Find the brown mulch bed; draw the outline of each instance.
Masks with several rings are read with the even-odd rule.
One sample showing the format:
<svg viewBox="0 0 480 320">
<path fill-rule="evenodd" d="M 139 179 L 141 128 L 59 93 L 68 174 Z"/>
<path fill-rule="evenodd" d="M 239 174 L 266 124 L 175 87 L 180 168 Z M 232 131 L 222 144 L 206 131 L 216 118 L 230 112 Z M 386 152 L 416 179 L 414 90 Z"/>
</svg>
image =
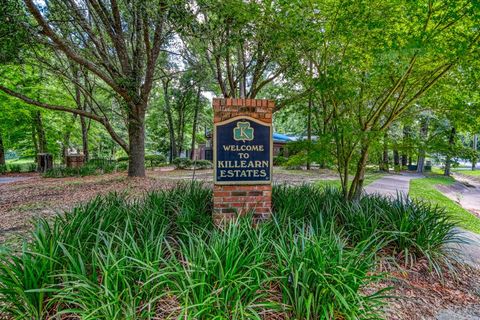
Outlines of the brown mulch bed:
<svg viewBox="0 0 480 320">
<path fill-rule="evenodd" d="M 440 276 L 428 268 L 427 261 L 419 261 L 413 266 L 407 269 L 403 268 L 398 268 L 389 270 L 390 278 L 377 284 L 375 287 L 378 288 L 392 287 L 392 290 L 388 291 L 387 295 L 393 297 L 388 300 L 388 304 L 385 310 L 387 319 L 397 320 L 410 319 L 435 319 L 435 315 L 441 310 L 454 309 L 459 310 L 463 309 L 476 308 L 480 305 L 480 270 L 458 264 L 454 264 L 454 269 L 450 272 L 446 271 Z"/>
</svg>

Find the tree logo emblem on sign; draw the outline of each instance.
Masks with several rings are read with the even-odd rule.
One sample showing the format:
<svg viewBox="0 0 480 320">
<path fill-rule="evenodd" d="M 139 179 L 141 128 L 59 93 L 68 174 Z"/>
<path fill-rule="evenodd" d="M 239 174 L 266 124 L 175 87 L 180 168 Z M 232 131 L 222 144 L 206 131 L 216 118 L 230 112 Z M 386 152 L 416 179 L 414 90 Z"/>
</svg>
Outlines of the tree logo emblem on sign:
<svg viewBox="0 0 480 320">
<path fill-rule="evenodd" d="M 239 122 L 241 121 L 237 122 L 237 126 L 233 130 L 233 136 L 234 140 L 239 141 L 250 141 L 254 139 L 254 128 L 250 127 L 250 123 L 248 122 Z"/>
</svg>

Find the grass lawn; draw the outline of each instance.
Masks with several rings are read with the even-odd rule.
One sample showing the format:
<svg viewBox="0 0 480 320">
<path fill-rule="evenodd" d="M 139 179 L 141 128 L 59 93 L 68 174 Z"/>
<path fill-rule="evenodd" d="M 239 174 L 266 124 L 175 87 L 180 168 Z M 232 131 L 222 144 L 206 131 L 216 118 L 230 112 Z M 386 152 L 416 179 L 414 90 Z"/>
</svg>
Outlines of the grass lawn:
<svg viewBox="0 0 480 320">
<path fill-rule="evenodd" d="M 468 170 L 454 170 L 455 173 L 463 174 L 464 175 L 480 177 L 480 170 L 474 170 L 476 171 Z"/>
<path fill-rule="evenodd" d="M 432 175 L 425 178 L 411 180 L 410 185 L 410 196 L 413 198 L 425 200 L 437 205 L 444 207 L 452 216 L 460 221 L 460 226 L 468 230 L 478 233 L 480 233 L 480 220 L 471 213 L 441 193 L 435 186 L 438 185 L 451 185 L 455 183 L 455 181 L 452 177 L 448 177 L 436 175 Z"/>
<path fill-rule="evenodd" d="M 6 164 L 9 165 L 27 165 L 35 162 L 33 158 L 20 158 L 18 159 L 14 159 L 6 160 Z"/>
</svg>

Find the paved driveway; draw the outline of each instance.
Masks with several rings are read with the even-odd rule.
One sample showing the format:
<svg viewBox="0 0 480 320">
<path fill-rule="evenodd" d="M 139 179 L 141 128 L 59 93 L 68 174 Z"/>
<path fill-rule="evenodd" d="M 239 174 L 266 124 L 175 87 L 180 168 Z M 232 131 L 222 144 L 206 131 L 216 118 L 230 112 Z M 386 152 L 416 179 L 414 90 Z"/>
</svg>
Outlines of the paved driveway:
<svg viewBox="0 0 480 320">
<path fill-rule="evenodd" d="M 30 178 L 26 177 L 0 177 L 0 184 L 2 184 L 14 182 L 25 180 Z"/>
<path fill-rule="evenodd" d="M 402 174 L 389 174 L 373 182 L 366 187 L 365 188 L 365 192 L 368 194 L 380 194 L 380 195 L 396 197 L 397 194 L 408 195 L 409 189 L 410 180 L 422 177 L 422 175 L 414 174 L 404 173 Z"/>
</svg>

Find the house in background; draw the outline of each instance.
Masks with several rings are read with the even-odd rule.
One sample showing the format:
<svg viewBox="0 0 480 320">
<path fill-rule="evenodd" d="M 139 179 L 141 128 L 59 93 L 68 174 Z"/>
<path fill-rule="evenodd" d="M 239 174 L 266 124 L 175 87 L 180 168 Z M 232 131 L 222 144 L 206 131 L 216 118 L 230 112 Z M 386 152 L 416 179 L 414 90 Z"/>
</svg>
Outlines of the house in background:
<svg viewBox="0 0 480 320">
<path fill-rule="evenodd" d="M 297 141 L 298 139 L 299 138 L 290 135 L 282 134 L 274 132 L 273 135 L 273 156 L 281 156 L 288 157 L 288 149 L 286 148 L 286 144 L 290 142 Z"/>
</svg>

